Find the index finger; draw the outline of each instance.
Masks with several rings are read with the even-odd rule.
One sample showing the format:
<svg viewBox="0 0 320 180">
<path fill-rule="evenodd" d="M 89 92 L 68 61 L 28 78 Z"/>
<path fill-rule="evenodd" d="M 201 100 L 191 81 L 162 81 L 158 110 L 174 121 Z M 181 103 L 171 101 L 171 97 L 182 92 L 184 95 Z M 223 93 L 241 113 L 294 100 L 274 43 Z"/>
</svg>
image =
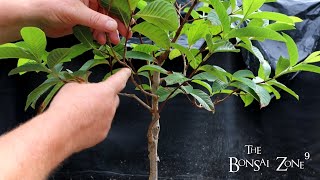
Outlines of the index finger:
<svg viewBox="0 0 320 180">
<path fill-rule="evenodd" d="M 102 82 L 101 83 L 105 86 L 114 89 L 116 93 L 118 93 L 122 91 L 125 88 L 126 84 L 126 83 L 131 75 L 131 70 L 127 68 L 124 68 L 122 69 L 113 75 L 109 77 L 106 81 Z"/>
</svg>

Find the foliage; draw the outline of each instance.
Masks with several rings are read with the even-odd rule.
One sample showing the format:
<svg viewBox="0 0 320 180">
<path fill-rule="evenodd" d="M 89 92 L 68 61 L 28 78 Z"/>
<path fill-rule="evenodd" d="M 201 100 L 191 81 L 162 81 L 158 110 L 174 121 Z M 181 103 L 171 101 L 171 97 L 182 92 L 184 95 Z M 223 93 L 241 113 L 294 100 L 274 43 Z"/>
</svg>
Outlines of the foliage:
<svg viewBox="0 0 320 180">
<path fill-rule="evenodd" d="M 235 0 L 223 1 L 201 0 L 202 4 L 196 9 L 180 6 L 174 6 L 174 1 L 165 0 L 147 1 L 138 0 L 134 1 L 115 1 L 113 7 L 110 2 L 106 0 L 101 3 L 106 8 L 110 6 L 113 13 L 128 24 L 132 16 L 141 22 L 133 26 L 133 31 L 152 40 L 155 44 L 128 44 L 125 39 L 118 46 L 105 45 L 101 46 L 94 42 L 88 28 L 82 27 L 75 27 L 74 33 L 81 43 L 69 48 L 59 48 L 49 52 L 45 50 L 47 42 L 44 34 L 39 28 L 27 27 L 21 30 L 23 41 L 12 44 L 5 44 L 0 46 L 0 58 L 19 58 L 18 68 L 12 70 L 9 75 L 32 71 L 48 73 L 48 80 L 35 89 L 28 97 L 26 108 L 30 105 L 34 108 L 39 97 L 47 91 L 51 90 L 47 100 L 41 105 L 42 109 L 46 108 L 51 98 L 63 84 L 72 81 L 83 82 L 88 79 L 90 68 L 100 64 L 106 64 L 113 66 L 118 63 L 127 66 L 137 60 L 142 60 L 147 63 L 137 71 L 132 71 L 136 78 L 149 78 L 149 84 L 138 85 L 138 89 L 147 91 L 151 90 L 152 79 L 150 73 L 156 71 L 162 74 L 163 80 L 157 94 L 160 100 L 167 100 L 178 94 L 184 94 L 193 98 L 192 103 L 214 112 L 214 106 L 219 100 L 210 100 L 218 94 L 229 94 L 240 96 L 247 107 L 254 100 L 259 102 L 261 107 L 267 106 L 274 95 L 276 99 L 280 99 L 279 89 L 286 91 L 298 99 L 298 95 L 275 79 L 285 74 L 300 71 L 320 72 L 320 68 L 311 64 L 320 61 L 319 52 L 315 52 L 302 62 L 298 63 L 298 51 L 295 43 L 287 34 L 279 34 L 278 30 L 293 29 L 296 22 L 300 22 L 300 19 L 273 12 L 262 12 L 258 9 L 264 4 L 264 0 L 256 1 L 244 0 L 242 8 L 237 6 Z M 240 47 L 252 52 L 260 61 L 260 67 L 258 75 L 245 69 L 232 74 L 219 67 L 206 64 L 207 60 L 215 53 L 222 52 L 239 52 Z M 280 57 L 277 64 L 275 75 L 271 77 L 271 68 L 258 49 L 252 45 L 252 41 L 263 41 L 267 39 L 283 42 L 287 44 L 289 57 Z M 63 64 L 92 49 L 95 54 L 94 59 L 90 60 L 82 67 L 74 72 L 70 70 L 63 70 Z M 173 72 L 163 69 L 162 66 L 168 58 L 175 60 L 178 56 L 184 59 L 186 68 L 181 72 Z M 176 8 L 185 12 L 191 11 L 191 20 L 179 22 L 178 14 L 176 12 Z M 177 39 L 181 36 L 186 36 L 188 41 L 187 48 L 177 43 Z M 201 39 L 205 39 L 207 47 L 203 49 L 198 49 L 193 46 Z M 200 85 L 204 89 L 196 89 L 193 85 Z M 247 23 L 247 27 L 240 26 L 245 22 Z M 130 12 L 136 12 L 133 16 Z M 192 73 L 187 74 L 191 69 Z M 232 43 L 233 38 L 236 42 Z"/>
<path fill-rule="evenodd" d="M 45 35 L 40 29 L 32 27 L 26 27 L 21 30 L 23 41 L 15 43 L 0 45 L 0 59 L 19 58 L 18 67 L 12 70 L 9 75 L 33 71 L 38 72 L 44 72 L 48 74 L 46 81 L 29 94 L 26 107 L 32 106 L 34 108 L 40 96 L 45 94 L 46 98 L 41 106 L 41 110 L 45 109 L 52 98 L 65 83 L 72 82 L 87 82 L 90 69 L 101 64 L 109 65 L 113 73 L 118 69 L 112 69 L 116 65 L 132 68 L 132 81 L 138 90 L 145 94 L 146 98 L 144 101 L 134 94 L 121 94 L 136 99 L 145 107 L 150 110 L 155 107 L 150 103 L 150 99 L 161 105 L 155 110 L 160 113 L 167 101 L 179 94 L 185 95 L 196 107 L 203 108 L 214 113 L 216 105 L 233 95 L 241 97 L 246 107 L 254 101 L 258 101 L 261 108 L 266 107 L 273 97 L 280 99 L 279 89 L 285 91 L 299 100 L 299 95 L 277 80 L 281 76 L 290 73 L 301 71 L 320 73 L 320 67 L 313 64 L 320 61 L 320 52 L 315 52 L 300 63 L 297 46 L 291 37 L 280 31 L 295 29 L 295 24 L 302 21 L 298 18 L 274 12 L 263 12 L 258 9 L 265 3 L 272 2 L 268 0 L 243 0 L 242 6 L 238 6 L 235 0 L 200 0 L 190 1 L 186 4 L 180 5 L 173 0 L 102 0 L 101 4 L 129 26 L 130 21 L 133 17 L 136 21 L 132 28 L 136 36 L 141 40 L 139 44 L 128 43 L 128 39 L 123 39 L 119 45 L 99 45 L 94 41 L 88 28 L 79 26 L 74 28 L 74 34 L 81 43 L 68 48 L 59 48 L 50 52 L 46 51 L 46 40 Z M 239 52 L 241 48 L 246 49 L 256 56 L 260 63 L 259 72 L 252 72 L 248 70 L 240 70 L 234 73 L 228 72 L 220 67 L 208 64 L 208 60 L 213 54 L 223 52 Z M 252 42 L 270 40 L 283 42 L 287 47 L 289 57 L 279 57 L 275 71 L 273 73 L 268 62 Z M 76 58 L 87 51 L 93 51 L 94 55 L 93 59 L 89 60 L 79 69 L 72 71 L 64 68 L 64 63 Z M 183 59 L 183 66 L 179 72 L 164 69 L 164 65 L 167 61 Z M 184 46 L 176 42 L 183 36 L 187 38 L 188 45 Z M 206 41 L 203 49 L 196 48 L 195 44 L 202 39 Z M 133 66 L 139 60 L 145 64 L 137 70 Z M 148 44 L 143 39 L 143 37 L 147 38 L 153 42 Z M 225 95 L 224 99 L 217 99 L 219 94 Z M 110 76 L 111 72 L 106 72 L 106 78 Z M 149 83 L 143 84 L 141 78 Z"/>
</svg>

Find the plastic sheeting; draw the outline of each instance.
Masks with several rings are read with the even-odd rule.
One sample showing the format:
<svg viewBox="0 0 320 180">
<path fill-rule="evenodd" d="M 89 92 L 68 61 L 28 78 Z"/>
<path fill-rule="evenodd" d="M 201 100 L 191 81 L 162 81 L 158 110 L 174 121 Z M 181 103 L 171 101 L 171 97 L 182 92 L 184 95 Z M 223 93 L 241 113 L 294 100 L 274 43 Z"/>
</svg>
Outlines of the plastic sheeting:
<svg viewBox="0 0 320 180">
<path fill-rule="evenodd" d="M 289 34 L 295 41 L 299 49 L 299 53 L 300 61 L 304 59 L 311 53 L 317 50 L 320 50 L 320 0 L 279 0 L 274 3 L 269 3 L 263 6 L 262 10 L 266 11 L 279 12 L 292 16 L 297 16 L 304 21 L 296 24 L 296 30 L 286 31 L 285 33 Z M 255 42 L 254 45 L 259 48 L 262 52 L 266 60 L 268 60 L 274 70 L 278 60 L 280 56 L 288 57 L 287 49 L 284 43 L 273 41 L 268 40 L 263 42 Z M 248 67 L 257 70 L 257 67 L 259 67 L 259 61 L 250 53 L 244 51 L 244 58 Z"/>
</svg>

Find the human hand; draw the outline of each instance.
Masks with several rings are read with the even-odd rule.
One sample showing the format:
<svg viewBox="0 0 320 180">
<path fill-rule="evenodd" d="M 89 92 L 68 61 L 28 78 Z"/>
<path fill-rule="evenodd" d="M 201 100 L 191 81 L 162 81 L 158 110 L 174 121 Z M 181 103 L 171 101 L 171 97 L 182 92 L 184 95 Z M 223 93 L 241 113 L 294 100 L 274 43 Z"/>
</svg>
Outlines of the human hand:
<svg viewBox="0 0 320 180">
<path fill-rule="evenodd" d="M 101 44 L 105 44 L 109 40 L 115 44 L 119 43 L 119 31 L 121 35 L 129 38 L 132 34 L 130 30 L 121 22 L 118 19 L 105 15 L 109 13 L 99 5 L 98 0 L 55 0 L 51 1 L 43 0 L 13 0 L 15 1 L 0 0 L 1 5 L 0 8 L 0 44 L 17 40 L 20 38 L 19 32 L 22 27 L 31 26 L 39 27 L 45 31 L 47 36 L 52 37 L 61 37 L 72 33 L 72 28 L 76 25 L 82 25 L 90 27 L 92 29 L 93 37 Z"/>
<path fill-rule="evenodd" d="M 55 97 L 47 111 L 46 110 L 47 115 L 55 117 L 55 122 L 52 122 L 57 129 L 57 133 L 63 133 L 64 140 L 68 141 L 67 145 L 72 153 L 91 147 L 102 141 L 107 135 L 111 125 L 112 120 L 114 116 L 119 103 L 119 98 L 117 94 L 125 87 L 126 82 L 131 75 L 131 71 L 128 69 L 122 69 L 104 82 L 84 84 L 72 83 L 65 85 Z"/>
<path fill-rule="evenodd" d="M 26 1 L 25 3 L 32 3 L 34 7 L 37 7 L 36 16 L 39 20 L 39 26 L 45 31 L 49 37 L 59 37 L 73 33 L 72 32 L 72 27 L 79 24 L 92 28 L 95 39 L 101 44 L 105 44 L 107 40 L 106 32 L 111 42 L 115 44 L 119 43 L 119 36 L 118 31 L 125 37 L 131 36 L 131 33 L 128 33 L 128 28 L 121 22 L 106 15 L 107 13 L 105 9 L 100 6 L 98 0 L 56 0 L 52 1 L 42 0 Z"/>
</svg>

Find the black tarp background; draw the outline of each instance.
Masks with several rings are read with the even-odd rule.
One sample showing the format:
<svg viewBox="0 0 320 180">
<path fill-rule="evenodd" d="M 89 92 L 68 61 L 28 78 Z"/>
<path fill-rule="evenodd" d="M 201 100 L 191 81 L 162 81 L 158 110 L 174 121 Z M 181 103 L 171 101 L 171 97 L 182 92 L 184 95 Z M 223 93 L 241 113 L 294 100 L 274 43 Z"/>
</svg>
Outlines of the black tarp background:
<svg viewBox="0 0 320 180">
<path fill-rule="evenodd" d="M 280 102 L 273 100 L 269 107 L 260 110 L 257 104 L 244 108 L 242 102 L 237 98 L 231 98 L 217 107 L 217 112 L 212 114 L 202 110 L 195 109 L 183 96 L 179 96 L 168 104 L 161 116 L 161 129 L 159 147 L 160 162 L 159 167 L 160 179 L 294 179 L 320 179 L 320 113 L 319 109 L 320 101 L 320 75 L 305 73 L 301 73 L 288 83 L 289 87 L 296 91 L 300 96 L 300 102 L 283 92 Z M 135 101 L 127 98 L 121 98 L 121 103 L 108 138 L 100 144 L 95 147 L 74 155 L 68 159 L 52 174 L 51 179 L 147 179 L 148 167 L 146 132 L 150 117 Z M 31 110 L 23 111 L 24 103 L 29 92 L 44 80 L 43 74 L 27 74 L 20 77 L 16 76 L 6 77 L 9 70 L 15 67 L 16 62 L 12 60 L 0 61 L 0 134 L 9 130 L 33 116 L 35 112 Z M 299 31 L 296 41 L 301 42 L 299 47 L 306 46 L 302 48 L 302 52 L 308 53 L 312 50 L 319 50 L 319 17 L 320 1 L 303 1 L 281 1 L 273 6 L 285 13 L 287 8 L 293 12 L 299 12 L 299 17 L 303 18 L 306 13 L 315 12 L 305 29 L 309 29 L 308 35 L 305 30 Z M 250 168 L 242 169 L 237 173 L 229 173 L 229 157 L 269 159 L 271 168 L 262 168 L 259 172 L 255 172 Z M 231 71 L 245 68 L 246 64 L 240 54 L 218 54 L 211 59 L 212 63 L 218 64 Z M 289 159 L 304 159 L 304 152 L 310 152 L 311 160 L 305 161 L 305 170 L 290 169 L 286 172 L 276 172 L 276 167 L 279 163 L 274 159 L 278 156 L 285 156 Z M 71 36 L 59 39 L 51 39 L 49 43 L 50 48 L 66 46 L 66 48 L 77 41 Z M 262 155 L 247 155 L 244 148 L 246 144 L 258 145 L 262 147 Z M 92 80 L 100 80 L 105 67 L 101 66 L 95 69 Z M 69 64 L 71 69 L 83 64 L 87 57 L 82 58 Z M 128 84 L 126 91 L 132 91 L 132 85 Z M 279 53 L 286 52 L 282 48 L 274 51 Z M 272 44 L 264 46 L 264 49 L 274 47 Z M 168 67 L 174 68 L 175 64 L 169 64 Z M 306 40 L 314 37 L 314 42 Z M 288 6 L 294 4 L 297 6 Z"/>
</svg>

